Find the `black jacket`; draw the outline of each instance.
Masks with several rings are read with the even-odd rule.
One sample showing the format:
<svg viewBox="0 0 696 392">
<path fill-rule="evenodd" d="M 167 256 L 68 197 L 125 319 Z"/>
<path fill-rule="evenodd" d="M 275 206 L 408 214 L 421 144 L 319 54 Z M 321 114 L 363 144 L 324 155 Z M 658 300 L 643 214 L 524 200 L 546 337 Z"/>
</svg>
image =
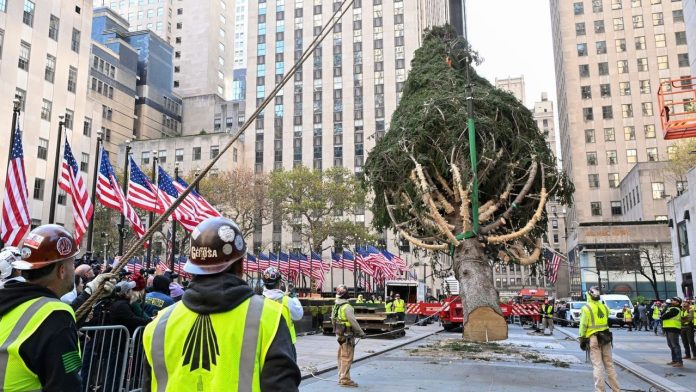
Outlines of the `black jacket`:
<svg viewBox="0 0 696 392">
<path fill-rule="evenodd" d="M 58 311 L 51 313 L 41 325 L 19 348 L 19 354 L 28 368 L 38 376 L 44 391 L 79 391 L 81 387 L 79 368 L 75 369 L 63 361 L 79 354 L 78 345 L 77 329 L 72 316 L 68 312 Z M 45 287 L 23 282 L 9 282 L 0 291 L 0 318 L 24 302 L 40 297 L 58 298 L 54 293 Z"/>
<path fill-rule="evenodd" d="M 224 273 L 212 276 L 195 276 L 182 298 L 184 306 L 199 314 L 208 314 L 225 312 L 233 309 L 254 295 L 253 290 L 247 285 L 245 281 L 230 273 Z M 274 340 L 267 351 L 265 363 L 261 373 L 261 390 L 269 392 L 284 391 L 297 391 L 301 380 L 301 374 L 296 362 L 296 357 L 287 324 L 281 316 L 277 332 Z M 145 366 L 143 388 L 143 392 L 150 392 L 152 369 L 145 360 Z"/>
</svg>

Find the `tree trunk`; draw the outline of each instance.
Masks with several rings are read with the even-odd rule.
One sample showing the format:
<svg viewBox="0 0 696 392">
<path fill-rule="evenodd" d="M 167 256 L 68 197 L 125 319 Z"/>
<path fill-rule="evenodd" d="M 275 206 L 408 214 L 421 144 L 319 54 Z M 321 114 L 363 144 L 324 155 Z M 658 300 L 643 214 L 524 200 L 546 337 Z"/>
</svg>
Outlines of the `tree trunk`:
<svg viewBox="0 0 696 392">
<path fill-rule="evenodd" d="M 463 339 L 481 342 L 507 339 L 508 335 L 507 323 L 499 308 L 499 296 L 494 284 L 492 270 L 486 258 L 481 245 L 477 238 L 465 239 L 455 252 L 455 276 L 459 281 L 463 315 Z"/>
</svg>

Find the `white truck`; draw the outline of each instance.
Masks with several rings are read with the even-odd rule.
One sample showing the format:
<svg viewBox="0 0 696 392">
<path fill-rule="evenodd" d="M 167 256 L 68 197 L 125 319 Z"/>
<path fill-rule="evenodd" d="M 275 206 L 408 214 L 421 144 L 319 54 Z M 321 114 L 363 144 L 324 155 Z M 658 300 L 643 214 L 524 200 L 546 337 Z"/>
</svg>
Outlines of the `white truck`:
<svg viewBox="0 0 696 392">
<path fill-rule="evenodd" d="M 625 295 L 615 294 L 605 294 L 600 296 L 600 301 L 606 305 L 609 309 L 609 318 L 608 322 L 610 327 L 614 325 L 618 325 L 623 327 L 624 323 L 623 318 L 623 309 L 626 304 L 632 313 L 633 311 L 633 305 L 629 297 Z"/>
</svg>

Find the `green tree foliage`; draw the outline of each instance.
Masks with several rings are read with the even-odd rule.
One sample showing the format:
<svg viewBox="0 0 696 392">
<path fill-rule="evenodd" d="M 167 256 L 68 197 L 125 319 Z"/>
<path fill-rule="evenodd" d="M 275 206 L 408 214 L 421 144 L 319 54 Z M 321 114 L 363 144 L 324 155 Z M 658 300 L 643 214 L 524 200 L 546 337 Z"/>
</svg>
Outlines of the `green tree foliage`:
<svg viewBox="0 0 696 392">
<path fill-rule="evenodd" d="M 685 182 L 688 171 L 696 166 L 696 153 L 691 153 L 696 151 L 696 138 L 680 139 L 674 145 L 674 151 L 670 158 L 669 169 L 676 179 Z"/>
<path fill-rule="evenodd" d="M 363 224 L 354 222 L 351 216 L 355 208 L 365 204 L 365 192 L 353 174 L 343 167 L 333 167 L 324 171 L 311 170 L 303 166 L 299 166 L 290 171 L 275 171 L 270 174 L 269 196 L 285 225 L 300 234 L 303 243 L 308 245 L 311 250 L 321 251 L 324 242 L 331 237 L 337 242 L 344 244 L 360 239 L 365 240 L 373 238 Z"/>
</svg>

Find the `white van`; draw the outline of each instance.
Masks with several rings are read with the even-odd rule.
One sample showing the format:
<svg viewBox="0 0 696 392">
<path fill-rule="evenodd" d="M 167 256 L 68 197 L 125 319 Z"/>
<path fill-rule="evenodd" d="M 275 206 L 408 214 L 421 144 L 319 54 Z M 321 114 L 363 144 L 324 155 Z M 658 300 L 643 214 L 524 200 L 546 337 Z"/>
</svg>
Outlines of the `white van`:
<svg viewBox="0 0 696 392">
<path fill-rule="evenodd" d="M 613 325 L 618 325 L 623 327 L 624 323 L 622 314 L 624 306 L 627 305 L 631 312 L 633 312 L 633 305 L 629 297 L 625 295 L 613 294 L 608 294 L 602 295 L 600 297 L 601 302 L 605 304 L 609 309 L 610 313 L 608 322 L 610 327 Z M 621 316 L 618 315 L 621 313 Z"/>
</svg>

